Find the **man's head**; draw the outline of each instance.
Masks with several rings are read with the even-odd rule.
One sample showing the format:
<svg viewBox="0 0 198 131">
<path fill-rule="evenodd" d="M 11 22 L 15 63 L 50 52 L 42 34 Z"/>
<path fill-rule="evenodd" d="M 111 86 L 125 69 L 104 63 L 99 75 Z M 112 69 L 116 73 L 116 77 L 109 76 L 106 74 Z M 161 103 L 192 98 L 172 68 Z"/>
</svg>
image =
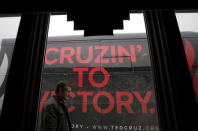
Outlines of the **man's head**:
<svg viewBox="0 0 198 131">
<path fill-rule="evenodd" d="M 55 92 L 56 94 L 64 99 L 68 99 L 69 97 L 69 95 L 71 91 L 71 86 L 70 85 L 65 83 L 61 81 L 57 83 Z"/>
</svg>

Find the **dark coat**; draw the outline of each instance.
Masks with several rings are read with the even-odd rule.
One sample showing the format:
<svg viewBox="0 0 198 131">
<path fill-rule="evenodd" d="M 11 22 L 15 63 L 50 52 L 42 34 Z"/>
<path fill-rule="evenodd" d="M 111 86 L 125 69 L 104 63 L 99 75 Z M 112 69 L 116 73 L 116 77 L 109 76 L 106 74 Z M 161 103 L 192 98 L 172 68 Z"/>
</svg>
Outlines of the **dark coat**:
<svg viewBox="0 0 198 131">
<path fill-rule="evenodd" d="M 44 105 L 44 107 L 40 115 L 39 130 L 40 131 L 71 131 L 71 125 L 67 111 L 65 105 L 64 107 L 64 102 L 56 96 L 53 96 L 49 98 Z"/>
</svg>

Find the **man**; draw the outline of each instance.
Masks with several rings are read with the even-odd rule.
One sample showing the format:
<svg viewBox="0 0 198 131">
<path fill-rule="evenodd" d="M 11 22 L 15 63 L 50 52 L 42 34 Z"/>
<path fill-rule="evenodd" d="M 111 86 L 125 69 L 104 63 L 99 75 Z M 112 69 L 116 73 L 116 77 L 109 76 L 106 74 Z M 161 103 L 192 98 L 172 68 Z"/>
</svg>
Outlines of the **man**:
<svg viewBox="0 0 198 131">
<path fill-rule="evenodd" d="M 41 113 L 40 124 L 39 128 L 40 130 L 38 131 L 71 131 L 71 125 L 69 117 L 66 106 L 65 107 L 64 101 L 69 99 L 69 95 L 71 91 L 71 86 L 63 82 L 59 82 L 56 86 L 55 92 L 56 94 L 55 96 L 51 96 L 46 102 L 44 105 L 44 107 Z"/>
</svg>

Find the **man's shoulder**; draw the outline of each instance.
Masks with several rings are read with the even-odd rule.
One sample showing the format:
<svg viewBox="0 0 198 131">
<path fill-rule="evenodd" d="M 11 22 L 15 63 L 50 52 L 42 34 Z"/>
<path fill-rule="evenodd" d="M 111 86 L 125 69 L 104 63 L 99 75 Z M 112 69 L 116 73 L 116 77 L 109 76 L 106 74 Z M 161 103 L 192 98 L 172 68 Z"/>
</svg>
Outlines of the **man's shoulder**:
<svg viewBox="0 0 198 131">
<path fill-rule="evenodd" d="M 53 96 L 49 98 L 44 105 L 44 109 L 46 112 L 51 111 L 52 111 L 52 110 L 60 113 L 63 114 L 62 108 L 61 107 L 58 103 L 55 97 L 53 97 Z"/>
<path fill-rule="evenodd" d="M 45 102 L 44 107 L 55 106 L 57 106 L 57 103 L 54 97 L 52 96 Z"/>
</svg>

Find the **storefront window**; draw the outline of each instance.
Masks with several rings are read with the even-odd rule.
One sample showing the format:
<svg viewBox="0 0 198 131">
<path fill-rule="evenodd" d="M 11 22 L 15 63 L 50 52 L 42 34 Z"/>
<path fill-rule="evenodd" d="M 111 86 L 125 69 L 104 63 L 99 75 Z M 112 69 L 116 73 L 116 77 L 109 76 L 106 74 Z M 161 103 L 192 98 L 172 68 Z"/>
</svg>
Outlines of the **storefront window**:
<svg viewBox="0 0 198 131">
<path fill-rule="evenodd" d="M 68 83 L 71 87 L 70 99 L 66 100 L 65 102 L 71 123 L 71 127 L 73 131 L 112 130 L 142 130 L 157 131 L 159 130 L 158 121 L 158 114 L 155 95 L 153 79 L 151 68 L 150 57 L 143 16 L 143 13 L 131 13 L 129 21 L 124 21 L 124 30 L 114 30 L 114 36 L 83 36 L 84 31 L 73 31 L 73 22 L 67 22 L 67 15 L 52 15 L 50 20 L 49 35 L 45 57 L 44 71 L 42 77 L 39 112 L 38 119 L 38 129 L 42 126 L 41 124 L 44 120 L 42 115 L 46 104 L 50 97 L 56 95 L 55 90 L 56 84 L 61 81 Z M 52 121 L 51 127 L 56 126 Z"/>
</svg>

